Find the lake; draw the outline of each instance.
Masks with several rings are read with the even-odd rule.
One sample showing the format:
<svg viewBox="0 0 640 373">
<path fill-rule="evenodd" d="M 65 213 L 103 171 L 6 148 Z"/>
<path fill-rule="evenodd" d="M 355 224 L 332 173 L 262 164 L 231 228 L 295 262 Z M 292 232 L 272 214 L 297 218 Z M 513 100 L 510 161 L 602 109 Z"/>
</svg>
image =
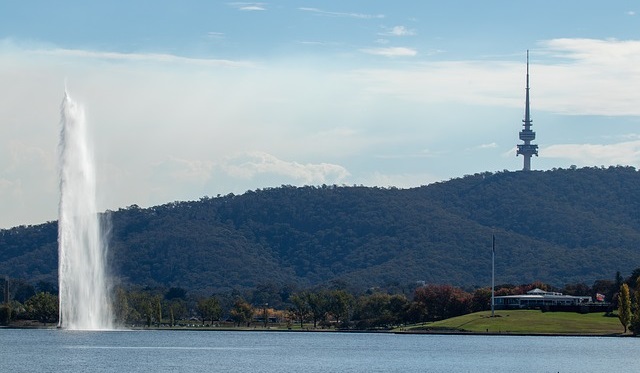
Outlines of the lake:
<svg viewBox="0 0 640 373">
<path fill-rule="evenodd" d="M 640 346 L 640 339 L 601 337 L 558 337 L 455 335 L 404 335 L 384 333 L 287 332 L 181 331 L 123 331 L 85 332 L 44 329 L 34 330 L 0 329 L 0 367 L 2 372 L 263 372 L 473 372 L 589 372 L 631 371 L 638 365 L 636 353 Z"/>
</svg>

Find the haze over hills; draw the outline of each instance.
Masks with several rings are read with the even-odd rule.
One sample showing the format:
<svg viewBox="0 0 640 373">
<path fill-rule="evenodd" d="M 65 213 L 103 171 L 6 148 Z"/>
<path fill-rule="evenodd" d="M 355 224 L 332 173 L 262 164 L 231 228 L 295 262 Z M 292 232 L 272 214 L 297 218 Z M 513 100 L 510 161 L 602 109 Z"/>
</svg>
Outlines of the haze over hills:
<svg viewBox="0 0 640 373">
<path fill-rule="evenodd" d="M 556 285 L 579 282 L 590 284 L 596 279 L 612 279 L 616 271 L 627 273 L 640 265 L 640 173 L 631 167 L 559 169 L 550 171 L 482 173 L 411 189 L 377 188 L 356 186 L 280 187 L 187 202 L 176 202 L 145 209 L 133 206 L 104 214 L 111 226 L 109 259 L 115 278 L 124 285 L 175 286 L 197 291 L 216 291 L 245 288 L 267 283 L 308 287 L 339 281 L 355 289 L 422 281 L 470 287 L 490 285 L 491 236 L 496 235 L 496 282 L 517 284 L 540 281 Z M 0 274 L 32 281 L 57 281 L 57 229 L 55 221 L 35 226 L 19 227 L 0 231 Z"/>
</svg>

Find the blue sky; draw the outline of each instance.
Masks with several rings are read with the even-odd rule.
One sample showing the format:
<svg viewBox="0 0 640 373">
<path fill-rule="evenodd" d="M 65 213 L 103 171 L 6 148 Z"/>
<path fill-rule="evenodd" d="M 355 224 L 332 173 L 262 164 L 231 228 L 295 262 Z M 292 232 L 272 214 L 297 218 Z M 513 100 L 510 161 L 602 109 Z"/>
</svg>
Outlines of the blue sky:
<svg viewBox="0 0 640 373">
<path fill-rule="evenodd" d="M 325 184 L 412 187 L 479 172 L 522 169 L 522 157 L 514 156 L 524 110 L 525 54 L 530 49 L 532 114 L 541 156 L 532 160 L 533 169 L 640 164 L 640 25 L 635 1 L 366 1 L 289 1 L 267 2 L 191 1 L 59 1 L 0 1 L 0 228 L 57 219 L 57 152 L 60 104 L 65 86 L 86 109 L 97 168 L 100 210 L 136 205 L 145 206 L 282 185 L 314 185 Z"/>
</svg>

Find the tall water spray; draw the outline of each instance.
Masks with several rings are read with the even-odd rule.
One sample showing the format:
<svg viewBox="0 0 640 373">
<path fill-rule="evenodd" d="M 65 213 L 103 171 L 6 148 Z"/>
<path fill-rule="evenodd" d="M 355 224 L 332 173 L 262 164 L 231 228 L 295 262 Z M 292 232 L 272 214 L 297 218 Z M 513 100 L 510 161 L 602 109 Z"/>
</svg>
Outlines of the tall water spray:
<svg viewBox="0 0 640 373">
<path fill-rule="evenodd" d="M 86 122 L 83 108 L 69 97 L 66 91 L 61 107 L 61 127 L 59 149 L 59 162 L 60 190 L 58 232 L 59 264 L 59 326 L 66 329 L 89 330 L 112 329 L 111 307 L 106 272 L 106 246 L 103 241 L 101 225 L 96 206 L 96 183 L 93 159 L 87 136 Z"/>
</svg>

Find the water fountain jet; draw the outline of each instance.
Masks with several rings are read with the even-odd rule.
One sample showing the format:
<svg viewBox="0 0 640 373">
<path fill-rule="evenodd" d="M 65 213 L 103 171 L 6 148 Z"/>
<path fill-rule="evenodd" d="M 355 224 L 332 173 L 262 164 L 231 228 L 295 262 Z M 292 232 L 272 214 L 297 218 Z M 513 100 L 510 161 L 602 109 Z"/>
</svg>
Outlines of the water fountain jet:
<svg viewBox="0 0 640 373">
<path fill-rule="evenodd" d="M 96 182 L 93 158 L 88 141 L 86 120 L 83 107 L 69 97 L 66 91 L 61 106 L 61 125 L 59 149 L 59 166 L 60 188 L 58 231 L 59 269 L 59 327 L 64 329 L 83 330 L 100 330 L 112 328 L 111 308 L 106 271 L 106 246 L 103 239 L 100 221 L 96 206 Z"/>
</svg>

